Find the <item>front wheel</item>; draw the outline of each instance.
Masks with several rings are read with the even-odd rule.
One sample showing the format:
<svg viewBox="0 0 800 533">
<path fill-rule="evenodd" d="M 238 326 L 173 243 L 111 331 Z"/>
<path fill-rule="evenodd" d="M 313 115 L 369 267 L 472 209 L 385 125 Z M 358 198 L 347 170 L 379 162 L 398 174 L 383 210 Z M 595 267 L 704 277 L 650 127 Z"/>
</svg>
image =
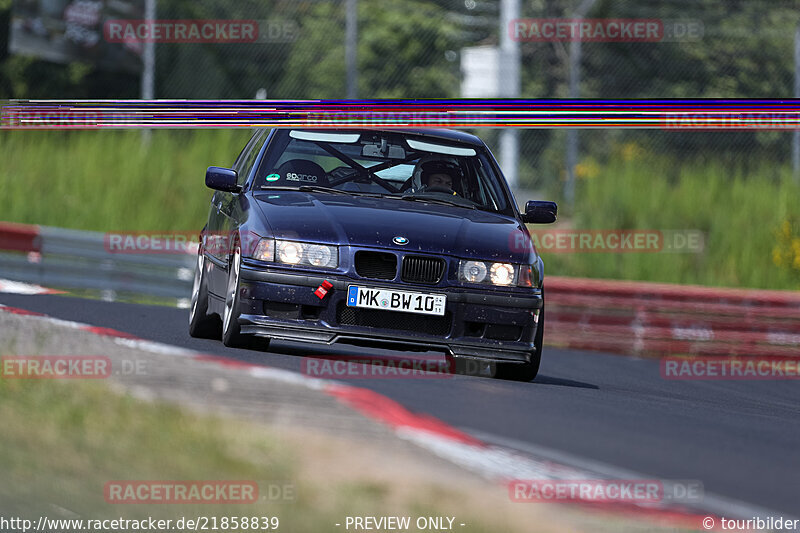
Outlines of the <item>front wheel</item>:
<svg viewBox="0 0 800 533">
<path fill-rule="evenodd" d="M 238 347 L 243 345 L 243 337 L 240 330 L 239 319 L 240 314 L 239 309 L 240 298 L 239 294 L 240 290 L 241 250 L 240 246 L 237 242 L 229 264 L 229 269 L 224 312 L 223 317 L 223 327 L 222 338 L 224 345 L 231 347 Z"/>
<path fill-rule="evenodd" d="M 208 298 L 207 279 L 205 267 L 205 257 L 204 252 L 200 249 L 198 256 L 192 291 L 189 316 L 189 333 L 192 337 L 201 338 L 219 338 L 221 331 L 221 326 L 219 318 L 216 314 L 208 315 Z"/>
<path fill-rule="evenodd" d="M 530 362 L 524 363 L 498 363 L 496 366 L 496 377 L 502 379 L 512 380 L 516 381 L 529 382 L 536 378 L 540 365 L 543 346 L 544 318 L 544 307 L 542 307 L 539 317 L 537 330 L 534 341 L 535 349 L 531 354 Z"/>
</svg>

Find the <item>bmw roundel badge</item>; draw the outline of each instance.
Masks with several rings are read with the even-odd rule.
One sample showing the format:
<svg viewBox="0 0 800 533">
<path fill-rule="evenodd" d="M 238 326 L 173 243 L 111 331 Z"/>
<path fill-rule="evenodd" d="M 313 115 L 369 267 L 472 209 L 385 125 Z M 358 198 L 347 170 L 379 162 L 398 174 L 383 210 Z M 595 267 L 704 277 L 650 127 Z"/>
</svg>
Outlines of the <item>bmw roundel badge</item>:
<svg viewBox="0 0 800 533">
<path fill-rule="evenodd" d="M 393 238 L 393 242 L 398 245 L 405 245 L 409 243 L 409 241 L 406 237 L 400 236 L 396 236 Z"/>
</svg>

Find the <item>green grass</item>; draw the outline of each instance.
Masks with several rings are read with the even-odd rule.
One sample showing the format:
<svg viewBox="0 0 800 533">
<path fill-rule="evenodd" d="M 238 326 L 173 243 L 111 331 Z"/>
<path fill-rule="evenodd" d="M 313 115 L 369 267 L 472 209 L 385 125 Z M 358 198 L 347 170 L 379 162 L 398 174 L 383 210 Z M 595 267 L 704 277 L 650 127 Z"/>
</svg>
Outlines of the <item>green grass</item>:
<svg viewBox="0 0 800 533">
<path fill-rule="evenodd" d="M 776 247 L 791 256 L 790 242 L 800 231 L 797 222 L 800 215 L 800 185 L 793 182 L 789 170 L 766 162 L 750 171 L 730 169 L 711 161 L 675 161 L 665 157 L 651 155 L 627 161 L 615 157 L 592 178 L 581 182 L 572 225 L 573 229 L 614 229 L 699 230 L 705 233 L 705 246 L 702 253 L 601 253 L 543 254 L 547 272 L 551 274 L 753 288 L 800 289 L 800 269 L 790 264 L 777 264 L 773 257 Z M 785 225 L 791 235 L 779 239 L 779 232 Z"/>
<path fill-rule="evenodd" d="M 3 220 L 103 231 L 200 230 L 207 215 L 211 191 L 204 186 L 205 168 L 211 165 L 230 166 L 249 138 L 250 130 L 230 130 L 154 131 L 149 146 L 144 145 L 139 131 L 76 132 L 4 132 L 0 137 L 0 208 Z"/>
<path fill-rule="evenodd" d="M 594 177 L 581 180 L 574 215 L 561 208 L 576 229 L 697 229 L 706 233 L 705 251 L 699 254 L 629 253 L 544 254 L 547 274 L 760 288 L 799 289 L 800 280 L 800 187 L 792 181 L 788 167 L 768 161 L 748 161 L 747 169 L 727 167 L 712 155 L 683 161 L 623 145 L 601 164 L 588 160 L 581 165 Z M 77 132 L 0 132 L 0 211 L 4 220 L 103 231 L 172 231 L 199 230 L 205 221 L 211 192 L 204 186 L 204 169 L 210 165 L 230 166 L 250 135 L 250 130 L 154 131 L 150 145 L 144 147 L 139 131 Z M 780 243 L 777 233 L 786 222 L 790 228 Z M 774 259 L 776 248 L 783 254 L 781 262 Z"/>
<path fill-rule="evenodd" d="M 14 507 L 17 512 L 34 515 L 47 510 L 50 503 L 89 518 L 111 515 L 139 518 L 147 515 L 148 505 L 109 505 L 104 502 L 103 489 L 105 483 L 112 480 L 177 480 L 208 479 L 251 480 L 291 479 L 292 471 L 288 465 L 291 455 L 263 431 L 249 436 L 238 423 L 219 423 L 212 419 L 186 415 L 172 406 L 147 404 L 128 397 L 116 396 L 104 387 L 97 385 L 20 380 L 0 380 L 0 416 L 3 420 L 3 430 L 0 436 L 0 457 L 5 481 L 0 488 L 0 500 Z M 179 506 L 181 512 L 206 510 L 220 512 L 224 506 Z M 165 511 L 164 506 L 150 506 L 150 515 Z M 168 505 L 163 518 L 171 517 L 172 511 Z M 241 505 L 230 510 L 243 510 Z"/>
<path fill-rule="evenodd" d="M 470 523 L 469 531 L 482 532 L 494 531 L 495 520 L 490 511 L 464 510 L 459 493 L 435 484 L 416 487 L 414 495 L 401 497 L 387 481 L 370 481 L 370 472 L 359 472 L 360 480 L 341 480 L 322 471 L 302 472 L 305 459 L 303 446 L 262 425 L 188 413 L 166 404 L 144 402 L 116 394 L 98 383 L 87 383 L 0 379 L 0 462 L 3 474 L 0 495 L 4 514 L 35 520 L 40 516 L 55 518 L 111 519 L 170 519 L 204 517 L 278 516 L 282 532 L 333 531 L 345 516 L 458 513 L 458 517 Z M 233 480 L 257 482 L 264 493 L 266 484 L 294 485 L 294 500 L 271 499 L 251 504 L 107 504 L 104 499 L 104 484 L 124 480 Z M 346 459 L 358 468 L 358 455 Z M 438 490 L 441 499 L 429 499 Z M 520 530 L 503 524 L 504 530 Z M 398 487 L 408 480 L 397 480 Z"/>
</svg>

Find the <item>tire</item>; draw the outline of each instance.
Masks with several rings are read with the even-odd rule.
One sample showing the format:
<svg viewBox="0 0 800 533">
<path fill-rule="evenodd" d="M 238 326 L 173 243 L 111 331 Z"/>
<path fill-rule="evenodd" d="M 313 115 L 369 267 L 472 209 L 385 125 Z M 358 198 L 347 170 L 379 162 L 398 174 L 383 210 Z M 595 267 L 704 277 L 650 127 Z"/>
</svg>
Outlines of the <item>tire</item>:
<svg viewBox="0 0 800 533">
<path fill-rule="evenodd" d="M 222 322 L 222 338 L 224 346 L 233 347 L 242 347 L 245 343 L 238 321 L 240 314 L 239 310 L 240 294 L 241 246 L 236 242 L 229 264 L 228 282 L 226 289 L 225 307 Z"/>
<path fill-rule="evenodd" d="M 222 331 L 220 319 L 216 314 L 208 315 L 208 299 L 207 280 L 205 268 L 205 255 L 201 249 L 198 254 L 198 258 L 196 266 L 189 313 L 189 335 L 196 338 L 214 338 L 219 339 Z"/>
<path fill-rule="evenodd" d="M 529 382 L 535 379 L 538 373 L 540 365 L 543 346 L 544 318 L 544 305 L 540 312 L 537 330 L 534 341 L 536 348 L 531 354 L 530 362 L 524 363 L 498 363 L 496 366 L 496 378 L 524 382 Z"/>
</svg>

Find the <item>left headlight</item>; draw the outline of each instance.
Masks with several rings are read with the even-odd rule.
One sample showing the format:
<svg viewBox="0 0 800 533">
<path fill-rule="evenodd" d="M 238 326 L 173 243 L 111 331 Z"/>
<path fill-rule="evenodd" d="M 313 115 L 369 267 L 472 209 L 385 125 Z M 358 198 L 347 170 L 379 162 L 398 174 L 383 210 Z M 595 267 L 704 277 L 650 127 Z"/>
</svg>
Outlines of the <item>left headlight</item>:
<svg viewBox="0 0 800 533">
<path fill-rule="evenodd" d="M 507 263 L 491 263 L 479 261 L 473 261 L 461 260 L 459 266 L 459 280 L 471 283 L 488 283 L 499 286 L 510 286 L 515 284 L 517 279 L 517 266 Z"/>
<path fill-rule="evenodd" d="M 538 287 L 541 281 L 538 269 L 535 265 L 518 265 L 509 263 L 489 262 L 466 260 L 460 260 L 458 274 L 459 281 L 480 284 L 489 284 L 500 286 Z"/>
<path fill-rule="evenodd" d="M 260 239 L 253 253 L 252 257 L 257 260 L 281 263 L 291 265 L 307 265 L 320 268 L 336 268 L 338 264 L 338 248 L 334 246 L 292 241 L 268 239 Z"/>
</svg>

